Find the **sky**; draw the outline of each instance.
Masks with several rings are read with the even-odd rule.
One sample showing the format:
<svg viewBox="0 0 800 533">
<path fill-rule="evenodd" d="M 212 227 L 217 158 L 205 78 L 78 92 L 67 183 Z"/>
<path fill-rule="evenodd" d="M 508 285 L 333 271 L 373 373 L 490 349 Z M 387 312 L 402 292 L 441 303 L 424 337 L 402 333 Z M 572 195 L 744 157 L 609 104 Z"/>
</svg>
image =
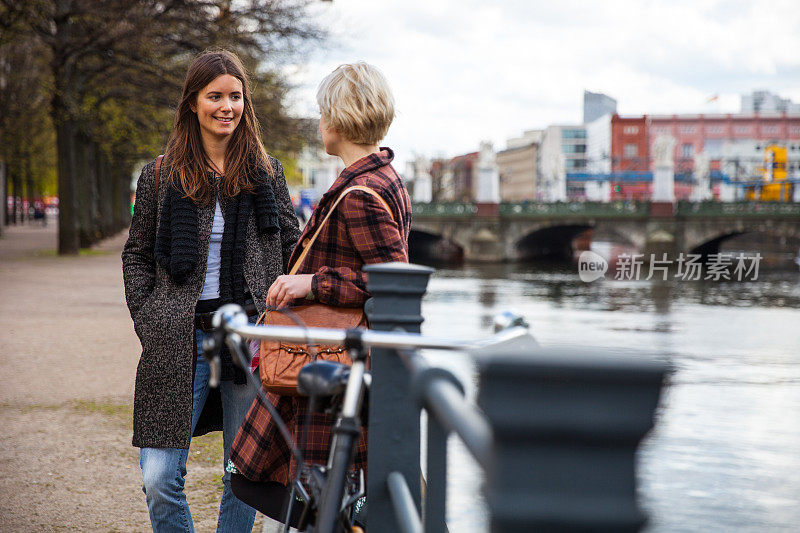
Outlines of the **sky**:
<svg viewBox="0 0 800 533">
<path fill-rule="evenodd" d="M 553 0 L 336 0 L 312 4 L 311 15 L 332 33 L 324 47 L 302 57 L 298 64 L 284 66 L 295 88 L 290 99 L 297 115 L 318 117 L 315 95 L 318 82 L 341 63 L 363 60 L 378 66 L 389 80 L 396 102 L 396 118 L 382 144 L 393 148 L 400 165 L 416 156 L 452 156 L 477 150 L 481 140 L 492 141 L 496 150 L 504 149 L 508 138 L 552 124 L 579 124 L 582 119 L 583 90 L 602 92 L 616 99 L 620 115 L 739 112 L 741 95 L 763 88 L 800 103 L 800 0 L 693 0 L 689 1 Z"/>
</svg>

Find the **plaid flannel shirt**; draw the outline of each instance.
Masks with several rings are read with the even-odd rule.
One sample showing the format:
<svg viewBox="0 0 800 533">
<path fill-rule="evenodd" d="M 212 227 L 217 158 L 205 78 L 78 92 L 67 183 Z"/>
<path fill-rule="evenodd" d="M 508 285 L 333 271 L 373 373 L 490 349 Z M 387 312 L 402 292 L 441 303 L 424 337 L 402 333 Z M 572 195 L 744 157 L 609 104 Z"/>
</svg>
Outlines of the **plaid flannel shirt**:
<svg viewBox="0 0 800 533">
<path fill-rule="evenodd" d="M 353 191 L 339 204 L 308 254 L 297 274 L 313 274 L 312 289 L 317 300 L 325 304 L 344 307 L 361 307 L 369 296 L 366 286 L 366 275 L 360 268 L 365 264 L 408 260 L 408 238 L 411 222 L 410 200 L 401 179 L 391 165 L 393 151 L 383 147 L 380 153 L 362 158 L 345 169 L 319 202 L 288 264 L 293 265 L 333 203 L 345 188 L 355 185 L 368 186 L 380 194 L 392 211 L 391 216 L 376 198 L 362 191 Z M 276 481 L 288 485 L 293 478 L 297 465 L 261 400 L 256 398 L 232 445 L 231 459 L 239 472 L 252 481 Z M 303 453 L 308 462 L 323 464 L 327 463 L 330 441 L 330 428 L 334 420 L 325 414 L 313 414 Z M 288 427 L 296 443 L 300 442 L 305 420 L 308 415 L 306 398 L 267 394 L 269 401 L 275 406 Z M 356 449 L 355 468 L 366 468 L 367 434 L 365 427 Z"/>
</svg>

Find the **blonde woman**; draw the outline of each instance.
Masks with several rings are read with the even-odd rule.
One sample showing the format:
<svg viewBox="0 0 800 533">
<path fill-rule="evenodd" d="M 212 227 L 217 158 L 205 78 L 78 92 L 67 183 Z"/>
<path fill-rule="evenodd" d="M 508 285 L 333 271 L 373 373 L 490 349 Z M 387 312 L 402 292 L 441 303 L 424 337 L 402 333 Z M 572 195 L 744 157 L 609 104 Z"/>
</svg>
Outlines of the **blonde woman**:
<svg viewBox="0 0 800 533">
<path fill-rule="evenodd" d="M 376 197 L 358 190 L 347 195 L 338 206 L 311 249 L 297 274 L 279 276 L 267 293 L 267 305 L 283 307 L 298 299 L 312 299 L 331 306 L 360 307 L 369 297 L 366 274 L 360 269 L 366 264 L 408 260 L 407 244 L 411 219 L 410 200 L 400 177 L 391 164 L 394 155 L 391 149 L 379 146 L 394 118 L 394 101 L 387 81 L 377 68 L 365 63 L 343 64 L 321 81 L 317 95 L 321 115 L 320 131 L 326 152 L 339 157 L 346 167 L 322 198 L 305 229 L 300 242 L 314 234 L 329 208 L 344 189 L 357 185 L 367 186 L 377 192 L 390 208 L 391 214 Z M 233 445 L 231 457 L 235 471 L 232 482 L 235 493 L 265 514 L 280 520 L 285 488 L 293 479 L 298 466 L 261 400 L 256 398 Z M 325 465 L 329 454 L 331 417 L 320 413 L 308 414 L 306 398 L 268 395 L 298 443 L 305 417 L 312 416 L 309 437 L 303 453 L 306 461 Z M 354 465 L 358 469 L 366 469 L 366 428 L 364 428 L 356 453 Z M 297 246 L 290 260 L 291 266 L 303 250 Z"/>
</svg>

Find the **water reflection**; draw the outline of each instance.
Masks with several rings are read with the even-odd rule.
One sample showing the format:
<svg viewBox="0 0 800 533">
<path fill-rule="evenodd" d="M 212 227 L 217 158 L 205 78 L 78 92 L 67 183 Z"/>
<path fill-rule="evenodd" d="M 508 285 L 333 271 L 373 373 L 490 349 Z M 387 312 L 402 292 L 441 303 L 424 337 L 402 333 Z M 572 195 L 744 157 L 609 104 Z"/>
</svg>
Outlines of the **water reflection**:
<svg viewBox="0 0 800 533">
<path fill-rule="evenodd" d="M 800 273 L 791 270 L 762 272 L 757 281 L 601 281 L 581 283 L 574 265 L 472 265 L 436 271 L 424 302 L 425 332 L 472 338 L 490 335 L 493 314 L 508 308 L 526 317 L 537 339 L 544 345 L 595 346 L 627 353 L 633 358 L 645 353 L 670 362 L 674 371 L 658 412 L 657 427 L 640 451 L 639 472 L 642 505 L 651 517 L 651 531 L 792 531 L 800 524 L 800 377 Z M 485 531 L 487 527 L 478 492 L 478 470 L 455 440 L 451 445 L 451 471 L 453 475 L 448 514 L 451 531 Z M 458 375 L 474 395 L 472 368 L 467 360 L 455 354 L 429 354 Z"/>
</svg>

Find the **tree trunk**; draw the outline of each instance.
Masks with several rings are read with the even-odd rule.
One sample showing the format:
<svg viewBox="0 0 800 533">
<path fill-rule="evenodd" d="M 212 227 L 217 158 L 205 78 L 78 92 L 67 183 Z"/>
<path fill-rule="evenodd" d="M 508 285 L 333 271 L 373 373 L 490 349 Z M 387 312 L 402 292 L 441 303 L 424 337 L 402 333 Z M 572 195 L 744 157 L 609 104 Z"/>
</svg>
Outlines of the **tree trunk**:
<svg viewBox="0 0 800 533">
<path fill-rule="evenodd" d="M 66 119 L 56 122 L 58 182 L 59 206 L 59 233 L 58 254 L 63 255 L 75 255 L 79 253 L 78 222 L 75 201 L 75 190 L 73 177 L 75 148 L 76 126 L 71 120 Z"/>
<path fill-rule="evenodd" d="M 51 114 L 56 129 L 59 208 L 59 233 L 58 254 L 63 255 L 75 255 L 79 253 L 79 230 L 76 205 L 75 165 L 76 140 L 78 132 L 78 125 L 71 111 L 76 107 L 76 89 L 73 85 L 73 61 L 68 57 L 72 38 L 73 23 L 69 14 L 72 7 L 71 0 L 55 0 L 55 34 L 51 67 L 53 74 L 54 90 L 51 102 Z"/>
<path fill-rule="evenodd" d="M 123 158 L 116 154 L 113 155 L 109 163 L 110 168 L 109 177 L 113 184 L 113 208 L 114 232 L 122 231 L 128 227 L 130 223 L 131 211 L 131 196 L 130 183 L 131 181 L 129 167 L 128 163 L 124 162 Z"/>
<path fill-rule="evenodd" d="M 75 203 L 77 211 L 79 242 L 81 248 L 88 248 L 96 241 L 93 228 L 93 204 L 94 200 L 91 181 L 92 181 L 89 162 L 90 152 L 89 140 L 85 134 L 79 133 L 76 138 L 75 153 L 75 171 L 73 175 L 76 194 Z"/>
<path fill-rule="evenodd" d="M 112 178 L 109 173 L 108 157 L 98 146 L 97 150 L 96 169 L 99 203 L 99 217 L 101 232 L 103 238 L 113 235 L 116 231 L 113 222 L 113 185 Z"/>
</svg>

